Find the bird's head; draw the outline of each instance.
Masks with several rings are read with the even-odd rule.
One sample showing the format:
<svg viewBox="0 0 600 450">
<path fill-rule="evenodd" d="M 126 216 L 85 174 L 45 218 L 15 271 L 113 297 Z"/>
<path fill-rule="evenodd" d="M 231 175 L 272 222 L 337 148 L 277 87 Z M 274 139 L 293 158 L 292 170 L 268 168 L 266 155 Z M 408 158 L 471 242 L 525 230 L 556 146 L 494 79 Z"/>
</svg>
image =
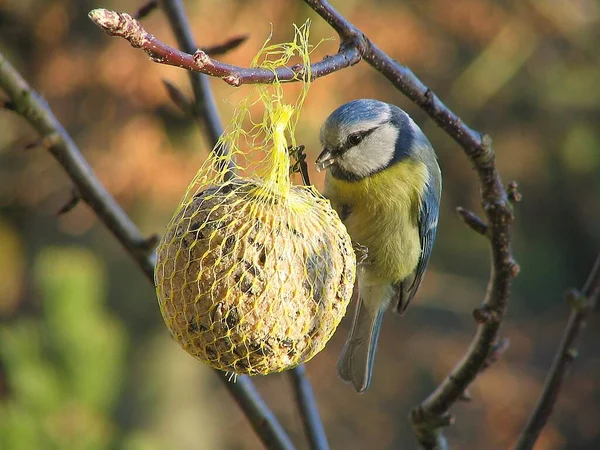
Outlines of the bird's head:
<svg viewBox="0 0 600 450">
<path fill-rule="evenodd" d="M 348 181 L 357 181 L 383 170 L 393 164 L 408 158 L 422 159 L 435 157 L 432 147 L 420 129 L 404 111 L 397 107 L 377 100 L 367 99 L 358 99 L 345 104 L 334 111 L 326 120 L 321 129 L 320 139 L 324 149 L 317 159 L 317 171 L 329 169 L 333 177 Z"/>
</svg>

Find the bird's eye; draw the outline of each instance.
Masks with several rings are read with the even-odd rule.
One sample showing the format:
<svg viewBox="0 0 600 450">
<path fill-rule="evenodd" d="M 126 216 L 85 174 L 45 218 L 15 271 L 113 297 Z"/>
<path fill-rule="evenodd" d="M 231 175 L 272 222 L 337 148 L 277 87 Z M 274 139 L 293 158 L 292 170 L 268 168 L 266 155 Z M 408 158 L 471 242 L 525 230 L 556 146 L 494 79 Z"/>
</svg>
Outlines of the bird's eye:
<svg viewBox="0 0 600 450">
<path fill-rule="evenodd" d="M 353 146 L 355 146 L 361 143 L 363 139 L 363 135 L 358 133 L 353 134 L 349 135 L 348 140 L 349 144 L 350 144 Z"/>
</svg>

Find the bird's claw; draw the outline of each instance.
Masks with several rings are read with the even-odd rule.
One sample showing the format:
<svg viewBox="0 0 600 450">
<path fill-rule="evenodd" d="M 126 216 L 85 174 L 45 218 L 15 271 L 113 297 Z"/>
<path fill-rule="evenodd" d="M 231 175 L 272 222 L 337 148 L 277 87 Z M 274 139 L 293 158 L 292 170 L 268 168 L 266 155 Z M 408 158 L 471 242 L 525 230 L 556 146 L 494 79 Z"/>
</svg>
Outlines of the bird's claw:
<svg viewBox="0 0 600 450">
<path fill-rule="evenodd" d="M 306 161 L 307 154 L 304 151 L 306 146 L 300 145 L 295 147 L 290 145 L 288 148 L 288 152 L 293 162 L 290 167 L 290 174 L 300 173 L 304 184 L 308 186 L 310 182 L 308 174 L 308 167 Z"/>
<path fill-rule="evenodd" d="M 368 247 L 353 241 L 352 246 L 353 244 L 353 249 L 355 253 L 357 262 L 357 265 L 362 265 L 366 263 L 368 256 Z"/>
</svg>

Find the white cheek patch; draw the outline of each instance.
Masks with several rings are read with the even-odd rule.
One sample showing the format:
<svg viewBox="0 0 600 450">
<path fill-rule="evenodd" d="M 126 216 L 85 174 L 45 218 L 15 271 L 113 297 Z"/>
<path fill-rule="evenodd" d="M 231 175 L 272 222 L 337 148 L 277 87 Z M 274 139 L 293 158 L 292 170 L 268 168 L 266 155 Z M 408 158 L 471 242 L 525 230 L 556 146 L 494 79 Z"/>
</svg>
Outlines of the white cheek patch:
<svg viewBox="0 0 600 450">
<path fill-rule="evenodd" d="M 365 138 L 361 144 L 350 149 L 341 156 L 338 160 L 338 164 L 341 168 L 362 178 L 387 167 L 394 157 L 396 141 L 399 134 L 398 129 L 390 123 L 387 123 L 378 127 L 375 131 Z"/>
</svg>

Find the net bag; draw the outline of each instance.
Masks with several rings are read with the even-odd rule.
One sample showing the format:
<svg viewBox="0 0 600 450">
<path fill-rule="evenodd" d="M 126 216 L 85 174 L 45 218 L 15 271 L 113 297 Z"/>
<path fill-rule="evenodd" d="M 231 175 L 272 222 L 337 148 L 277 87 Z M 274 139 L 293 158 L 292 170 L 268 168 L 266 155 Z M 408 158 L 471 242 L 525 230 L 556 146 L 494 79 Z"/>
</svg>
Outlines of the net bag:
<svg viewBox="0 0 600 450">
<path fill-rule="evenodd" d="M 163 318 L 172 335 L 185 351 L 214 368 L 239 374 L 267 374 L 291 368 L 309 360 L 323 348 L 334 332 L 344 314 L 352 293 L 355 275 L 355 257 L 348 232 L 330 205 L 313 187 L 292 184 L 290 168 L 294 163 L 290 150 L 296 146 L 294 134 L 297 120 L 310 83 L 304 81 L 294 103 L 285 103 L 282 83 L 255 86 L 236 109 L 231 122 L 189 186 L 158 246 L 155 279 L 159 304 Z M 295 30 L 294 42 L 268 46 L 268 40 L 252 63 L 253 67 L 274 68 L 289 64 L 291 57 L 299 58 L 306 70 L 310 70 L 308 23 Z M 310 81 L 310 72 L 302 78 Z"/>
</svg>

